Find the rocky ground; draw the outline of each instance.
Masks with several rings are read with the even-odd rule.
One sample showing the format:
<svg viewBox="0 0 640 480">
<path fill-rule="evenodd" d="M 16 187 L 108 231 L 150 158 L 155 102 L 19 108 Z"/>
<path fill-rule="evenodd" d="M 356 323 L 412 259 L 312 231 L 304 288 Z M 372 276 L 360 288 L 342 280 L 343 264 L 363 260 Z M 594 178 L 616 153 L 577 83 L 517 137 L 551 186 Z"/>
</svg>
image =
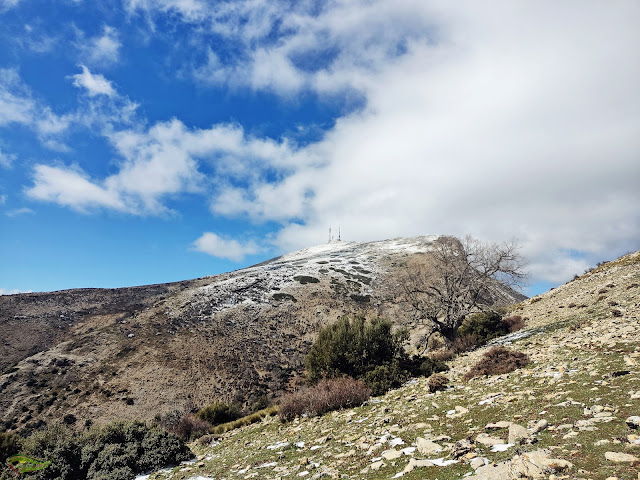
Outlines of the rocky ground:
<svg viewBox="0 0 640 480">
<path fill-rule="evenodd" d="M 528 319 L 524 332 L 496 341 L 528 354 L 533 361 L 526 367 L 512 373 L 463 381 L 462 377 L 490 346 L 458 357 L 451 362 L 448 390 L 429 394 L 427 379 L 418 379 L 360 407 L 331 413 L 319 418 L 303 418 L 283 424 L 275 416 L 216 438 L 204 438 L 192 446 L 199 456 L 196 461 L 139 478 L 204 480 L 321 478 L 378 479 L 456 479 L 461 478 L 494 480 L 523 478 L 566 479 L 640 479 L 640 252 L 610 263 L 566 285 L 517 305 L 514 311 Z"/>
</svg>

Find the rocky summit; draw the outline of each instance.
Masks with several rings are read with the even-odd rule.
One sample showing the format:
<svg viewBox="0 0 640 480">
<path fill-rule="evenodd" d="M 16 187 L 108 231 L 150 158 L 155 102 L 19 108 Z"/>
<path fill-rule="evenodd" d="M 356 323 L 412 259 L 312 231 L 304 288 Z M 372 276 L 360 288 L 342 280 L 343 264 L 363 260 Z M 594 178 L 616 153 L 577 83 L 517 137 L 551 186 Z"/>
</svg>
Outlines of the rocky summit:
<svg viewBox="0 0 640 480">
<path fill-rule="evenodd" d="M 449 384 L 445 391 L 430 392 L 427 378 L 415 379 L 381 397 L 375 397 L 359 407 L 310 418 L 304 417 L 285 424 L 276 417 L 217 436 L 205 436 L 191 446 L 199 455 L 192 462 L 139 477 L 149 479 L 216 480 L 249 479 L 309 479 L 332 478 L 355 479 L 469 479 L 480 480 L 535 479 L 637 480 L 640 476 L 640 251 L 606 264 L 565 285 L 515 305 L 512 310 L 526 319 L 524 329 L 450 361 Z M 527 354 L 532 363 L 511 373 L 463 380 L 464 374 L 496 343 Z"/>
<path fill-rule="evenodd" d="M 418 342 L 425 327 L 397 308 L 392 288 L 397 271 L 406 269 L 408 260 L 429 250 L 438 236 L 426 236 L 364 243 L 336 241 L 284 255 L 258 265 L 225 274 L 169 284 L 116 289 L 88 289 L 0 296 L 0 420 L 7 431 L 27 430 L 66 416 L 70 423 L 89 420 L 100 423 L 116 419 L 152 419 L 155 415 L 173 412 L 192 412 L 216 400 L 247 402 L 262 395 L 275 395 L 298 383 L 303 369 L 302 361 L 319 328 L 344 314 L 357 313 L 386 316 L 412 330 L 414 340 Z M 496 284 L 494 303 L 509 305 L 526 297 Z"/>
</svg>

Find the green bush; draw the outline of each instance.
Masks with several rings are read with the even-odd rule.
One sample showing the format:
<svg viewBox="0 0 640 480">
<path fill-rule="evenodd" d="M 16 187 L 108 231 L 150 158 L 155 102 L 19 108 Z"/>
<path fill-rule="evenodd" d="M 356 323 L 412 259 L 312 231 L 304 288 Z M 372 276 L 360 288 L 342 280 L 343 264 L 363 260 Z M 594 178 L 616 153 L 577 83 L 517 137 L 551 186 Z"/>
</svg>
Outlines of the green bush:
<svg viewBox="0 0 640 480">
<path fill-rule="evenodd" d="M 409 357 L 404 350 L 403 345 L 408 336 L 406 330 L 392 332 L 392 322 L 379 318 L 367 320 L 362 316 L 351 317 L 342 317 L 336 322 L 320 330 L 318 337 L 305 358 L 308 383 L 313 384 L 324 378 L 334 378 L 345 376 L 363 380 L 375 395 L 380 395 L 392 388 L 399 386 L 411 376 L 428 375 L 437 371 L 447 370 L 446 366 L 429 358 L 417 357 Z"/>
<path fill-rule="evenodd" d="M 409 378 L 409 373 L 405 370 L 401 370 L 397 361 L 382 365 L 380 365 L 369 371 L 364 376 L 364 380 L 366 384 L 371 390 L 373 395 L 381 395 L 393 388 L 396 388 L 400 386 Z"/>
<path fill-rule="evenodd" d="M 216 401 L 198 411 L 196 415 L 199 418 L 208 422 L 212 425 L 216 425 L 233 421 L 241 416 L 241 410 L 238 405 L 229 405 L 220 401 Z"/>
<path fill-rule="evenodd" d="M 324 377 L 332 378 L 344 375 L 359 378 L 379 366 L 389 363 L 403 354 L 402 343 L 405 338 L 405 333 L 392 333 L 392 325 L 390 321 L 378 318 L 367 321 L 363 316 L 357 316 L 353 318 L 342 317 L 336 322 L 320 330 L 317 340 L 315 341 L 305 359 L 305 363 L 310 383 L 315 383 Z"/>
<path fill-rule="evenodd" d="M 173 435 L 157 427 L 150 428 L 139 422 L 117 422 L 101 427 L 94 427 L 83 433 L 73 432 L 63 425 L 53 425 L 44 430 L 33 433 L 24 443 L 21 453 L 52 462 L 47 468 L 33 473 L 30 478 L 41 480 L 50 479 L 70 480 L 74 479 L 111 480 L 130 480 L 138 473 L 178 463 L 193 456 L 184 443 Z"/>
<path fill-rule="evenodd" d="M 486 344 L 489 340 L 509 333 L 509 326 L 503 322 L 500 314 L 495 312 L 483 312 L 470 315 L 465 319 L 463 323 L 459 328 L 457 333 L 459 337 L 471 336 L 475 335 L 478 345 Z"/>
</svg>

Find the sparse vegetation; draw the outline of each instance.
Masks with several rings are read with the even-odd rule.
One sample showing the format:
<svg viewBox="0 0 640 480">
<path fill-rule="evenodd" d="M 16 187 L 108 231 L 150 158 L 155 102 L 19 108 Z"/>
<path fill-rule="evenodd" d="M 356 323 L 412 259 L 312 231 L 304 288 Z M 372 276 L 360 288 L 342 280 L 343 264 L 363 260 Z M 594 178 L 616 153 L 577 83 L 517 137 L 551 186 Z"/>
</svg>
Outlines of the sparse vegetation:
<svg viewBox="0 0 640 480">
<path fill-rule="evenodd" d="M 479 362 L 470 369 L 463 377 L 466 380 L 479 376 L 486 376 L 502 374 L 511 372 L 528 364 L 530 360 L 526 354 L 508 349 L 504 347 L 494 347 L 485 353 Z"/>
<path fill-rule="evenodd" d="M 280 401 L 279 416 L 284 421 L 288 421 L 298 416 L 306 415 L 311 416 L 317 416 L 333 410 L 360 405 L 370 397 L 371 391 L 362 381 L 347 377 L 342 377 L 331 379 L 324 379 L 315 385 L 287 395 Z"/>
<path fill-rule="evenodd" d="M 297 302 L 297 300 L 293 295 L 286 293 L 276 293 L 274 294 L 273 295 L 273 299 L 277 301 L 287 301 Z"/>
</svg>

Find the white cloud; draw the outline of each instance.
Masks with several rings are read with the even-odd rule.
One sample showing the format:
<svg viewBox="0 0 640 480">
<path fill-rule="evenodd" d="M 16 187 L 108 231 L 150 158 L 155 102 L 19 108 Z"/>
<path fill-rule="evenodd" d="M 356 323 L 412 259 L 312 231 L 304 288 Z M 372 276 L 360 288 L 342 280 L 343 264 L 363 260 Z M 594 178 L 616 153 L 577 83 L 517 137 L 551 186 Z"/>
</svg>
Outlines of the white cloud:
<svg viewBox="0 0 640 480">
<path fill-rule="evenodd" d="M 71 76 L 74 80 L 73 85 L 78 88 L 82 88 L 86 89 L 89 96 L 105 95 L 109 97 L 115 96 L 116 92 L 111 83 L 103 75 L 97 74 L 93 74 L 85 65 L 80 65 L 82 72 Z"/>
<path fill-rule="evenodd" d="M 20 3 L 21 0 L 0 0 L 0 13 L 16 6 Z"/>
<path fill-rule="evenodd" d="M 24 291 L 17 289 L 10 289 L 0 288 L 0 295 L 11 295 L 23 293 L 29 293 L 33 292 L 31 290 L 25 291 Z"/>
<path fill-rule="evenodd" d="M 276 240 L 284 251 L 323 241 L 328 224 L 341 225 L 346 238 L 362 240 L 429 233 L 471 234 L 492 241 L 519 236 L 531 261 L 530 271 L 540 278 L 555 282 L 566 280 L 596 261 L 640 248 L 640 190 L 636 187 L 640 172 L 640 119 L 635 112 L 640 111 L 640 65 L 637 60 L 639 6 L 629 3 L 613 7 L 595 4 L 574 11 L 566 5 L 518 4 L 496 10 L 472 3 L 439 5 L 394 2 L 392 19 L 405 18 L 413 11 L 415 21 L 437 32 L 438 42 L 427 42 L 418 36 L 409 39 L 402 55 L 389 59 L 383 46 L 393 47 L 394 34 L 363 56 L 370 76 L 365 79 L 351 52 L 339 54 L 340 68 L 325 69 L 329 87 L 339 78 L 365 93 L 366 108 L 341 119 L 322 141 L 294 154 L 293 159 L 314 158 L 319 161 L 300 164 L 278 181 L 264 180 L 225 187 L 212 202 L 214 212 L 230 216 L 251 215 L 254 219 L 286 221 L 287 217 L 303 218 L 282 228 Z M 348 15 L 340 34 L 358 44 L 357 35 L 366 24 Z"/>
<path fill-rule="evenodd" d="M 85 38 L 84 33 L 77 29 L 78 40 L 77 45 L 80 51 L 82 62 L 94 66 L 107 66 L 118 62 L 122 45 L 120 41 L 118 32 L 115 28 L 108 26 L 104 26 L 102 30 L 101 34 L 89 38 Z"/>
<path fill-rule="evenodd" d="M 6 194 L 2 194 L 1 196 L 0 194 L 0 205 L 1 205 L 5 204 L 7 199 L 7 195 Z"/>
<path fill-rule="evenodd" d="M 194 21 L 203 19 L 207 9 L 207 5 L 201 1 L 197 0 L 126 0 L 125 3 L 127 9 L 131 14 L 139 10 L 148 11 L 158 10 L 167 13 L 177 13 L 181 15 L 189 21 Z"/>
<path fill-rule="evenodd" d="M 25 207 L 21 207 L 23 208 L 14 209 L 9 211 L 4 214 L 9 217 L 14 217 L 24 215 L 35 214 L 35 213 L 32 209 Z"/>
<path fill-rule="evenodd" d="M 247 255 L 252 255 L 260 252 L 261 250 L 257 244 L 252 241 L 241 243 L 236 240 L 227 238 L 223 238 L 211 232 L 206 232 L 194 242 L 193 246 L 195 250 L 220 258 L 227 259 L 236 262 L 242 262 Z"/>
<path fill-rule="evenodd" d="M 144 215 L 161 215 L 170 211 L 164 203 L 168 196 L 186 193 L 202 193 L 212 189 L 222 195 L 228 185 L 250 182 L 260 185 L 268 170 L 276 168 L 286 169 L 292 166 L 292 152 L 286 143 L 279 143 L 266 139 L 257 139 L 246 136 L 242 128 L 232 125 L 215 125 L 209 129 L 187 129 L 183 123 L 175 119 L 168 122 L 160 122 L 145 131 L 125 130 L 104 132 L 122 158 L 117 172 L 103 179 L 92 179 L 76 168 L 39 165 L 35 168 L 34 185 L 27 190 L 28 195 L 36 199 L 55 203 L 84 211 L 92 207 L 102 207 Z M 202 170 L 211 171 L 215 182 L 211 187 Z"/>
<path fill-rule="evenodd" d="M 16 69 L 0 69 L 0 126 L 15 123 L 21 123 L 23 124 L 32 122 L 32 117 L 35 104 L 26 88 L 22 83 L 18 73 Z"/>
<path fill-rule="evenodd" d="M 84 172 L 77 168 L 61 167 L 54 167 L 46 165 L 36 165 L 34 169 L 34 185 L 24 191 L 28 196 L 37 200 L 52 202 L 83 212 L 93 208 L 100 207 L 124 211 L 129 210 L 118 193 L 90 181 Z"/>
<path fill-rule="evenodd" d="M 43 145 L 58 150 L 65 149 L 66 146 L 55 138 L 59 136 L 65 132 L 74 119 L 72 115 L 56 115 L 51 108 L 34 99 L 29 88 L 23 83 L 16 69 L 0 69 L 0 127 L 15 124 L 22 124 L 34 130 L 37 134 Z M 7 166 L 13 156 L 3 158 L 0 151 L 0 165 Z"/>
<path fill-rule="evenodd" d="M 16 157 L 12 154 L 8 154 L 1 151 L 0 149 L 0 167 L 9 168 L 11 167 Z"/>
</svg>

